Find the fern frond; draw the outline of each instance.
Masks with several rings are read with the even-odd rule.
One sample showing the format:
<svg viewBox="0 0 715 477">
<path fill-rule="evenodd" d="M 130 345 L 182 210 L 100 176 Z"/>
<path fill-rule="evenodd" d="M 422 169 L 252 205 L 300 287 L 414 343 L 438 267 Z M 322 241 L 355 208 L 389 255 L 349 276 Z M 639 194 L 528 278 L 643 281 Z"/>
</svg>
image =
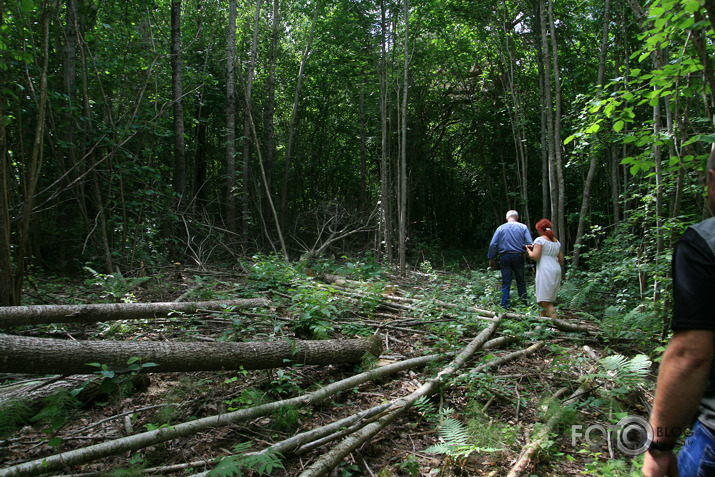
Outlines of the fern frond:
<svg viewBox="0 0 715 477">
<path fill-rule="evenodd" d="M 427 420 L 431 420 L 431 416 L 436 416 L 435 408 L 434 404 L 425 396 L 421 396 L 415 401 L 414 405 L 420 414 L 426 418 Z"/>
<path fill-rule="evenodd" d="M 651 365 L 651 361 L 649 357 L 641 354 L 630 359 L 618 354 L 605 357 L 600 360 L 601 364 L 611 378 L 618 383 L 623 384 L 637 384 L 643 381 L 647 374 Z"/>
<path fill-rule="evenodd" d="M 439 434 L 440 438 L 449 446 L 453 447 L 464 446 L 468 444 L 469 432 L 466 426 L 461 422 L 453 418 L 445 418 L 440 425 Z"/>
<path fill-rule="evenodd" d="M 612 355 L 602 358 L 601 361 L 602 366 L 608 371 L 617 371 L 622 368 L 626 366 L 628 359 L 622 355 L 616 354 L 617 355 Z"/>
<path fill-rule="evenodd" d="M 13 399 L 3 403 L 3 411 L 0 415 L 0 438 L 3 438 L 11 434 L 16 431 L 27 422 L 32 415 L 33 411 L 32 407 L 26 401 Z"/>
<path fill-rule="evenodd" d="M 81 403 L 76 397 L 72 395 L 70 391 L 64 390 L 58 390 L 45 398 L 44 403 L 44 407 L 32 418 L 32 422 L 40 423 L 50 421 L 59 416 L 68 416 L 70 412 L 78 407 Z"/>
<path fill-rule="evenodd" d="M 432 454 L 444 454 L 451 455 L 452 451 L 453 451 L 453 447 L 448 445 L 445 443 L 439 443 L 429 447 L 424 450 L 425 453 Z"/>
<path fill-rule="evenodd" d="M 228 456 L 222 459 L 220 463 L 212 470 L 208 474 L 209 477 L 225 477 L 242 476 L 242 470 L 254 470 L 260 475 L 270 475 L 274 469 L 285 469 L 280 460 L 284 457 L 279 452 L 265 452 L 247 455 L 246 454 L 251 445 L 250 441 L 236 444 L 233 448 L 237 455 Z"/>
<path fill-rule="evenodd" d="M 628 371 L 639 378 L 644 378 L 649 373 L 650 367 L 652 363 L 650 359 L 647 355 L 640 354 L 634 357 L 629 361 L 628 366 Z"/>
</svg>

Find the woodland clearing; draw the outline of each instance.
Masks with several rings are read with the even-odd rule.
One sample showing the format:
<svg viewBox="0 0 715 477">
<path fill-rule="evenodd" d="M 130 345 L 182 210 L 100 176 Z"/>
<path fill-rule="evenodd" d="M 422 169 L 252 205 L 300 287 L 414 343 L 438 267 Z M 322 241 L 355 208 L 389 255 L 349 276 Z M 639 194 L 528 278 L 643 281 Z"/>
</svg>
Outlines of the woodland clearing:
<svg viewBox="0 0 715 477">
<path fill-rule="evenodd" d="M 27 405 L 3 411 L 0 447 L 0 475 L 39 475 L 21 466 L 34 462 L 49 464 L 53 454 L 64 454 L 140 435 L 168 433 L 166 438 L 79 460 L 70 466 L 67 458 L 52 475 L 207 475 L 259 475 L 368 475 L 391 476 L 464 475 L 630 475 L 637 466 L 618 447 L 621 437 L 613 433 L 610 442 L 599 435 L 582 435 L 591 426 L 604 429 L 627 416 L 647 416 L 656 371 L 649 361 L 631 366 L 649 342 L 645 335 L 615 333 L 587 312 L 560 306 L 560 321 L 540 320 L 535 306 L 502 313 L 489 302 L 500 290 L 494 272 L 447 273 L 425 266 L 403 278 L 359 264 L 341 268 L 335 276 L 314 267 L 285 266 L 267 259 L 249 269 L 218 272 L 186 270 L 179 276 L 111 283 L 114 279 L 97 275 L 83 282 L 38 278 L 30 294 L 37 303 L 121 301 L 154 302 L 263 298 L 263 305 L 248 309 L 235 307 L 176 314 L 158 318 L 24 326 L 12 329 L 12 334 L 78 340 L 169 342 L 275 341 L 379 336 L 384 346 L 381 356 L 353 364 L 299 365 L 257 370 L 152 372 L 152 363 L 134 360 L 122 374 L 96 364 L 101 390 L 88 401 L 70 399 L 68 393 L 52 394 L 39 408 Z M 34 389 L 59 380 L 58 376 L 3 374 L 0 399 L 18 384 Z M 259 452 L 290 438 L 337 422 L 335 428 L 303 439 L 300 444 L 283 443 L 280 453 Z M 341 386 L 342 382 L 416 358 L 425 358 L 406 368 Z M 213 419 L 218 422 L 183 433 L 180 429 Z M 332 386 L 340 390 L 310 399 Z M 90 375 L 74 379 L 75 389 Z M 241 414 L 264 406 L 267 411 Z M 373 413 L 342 422 L 362 412 Z"/>
</svg>

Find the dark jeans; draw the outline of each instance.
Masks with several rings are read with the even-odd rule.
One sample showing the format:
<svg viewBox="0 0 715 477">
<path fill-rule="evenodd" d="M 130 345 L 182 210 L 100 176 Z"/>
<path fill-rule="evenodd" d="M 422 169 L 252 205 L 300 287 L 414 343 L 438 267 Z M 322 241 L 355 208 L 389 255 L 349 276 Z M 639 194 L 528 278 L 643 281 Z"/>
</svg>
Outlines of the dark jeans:
<svg viewBox="0 0 715 477">
<path fill-rule="evenodd" d="M 702 477 L 715 476 L 715 436 L 710 429 L 698 421 L 693 428 L 692 435 L 687 436 L 685 443 L 677 456 L 679 473 L 681 477 Z"/>
<path fill-rule="evenodd" d="M 500 255 L 500 263 L 502 278 L 502 295 L 501 306 L 504 308 L 510 308 L 510 289 L 513 278 L 516 280 L 518 293 L 524 304 L 527 305 L 527 296 L 526 285 L 524 275 L 524 258 L 523 254 L 508 254 Z"/>
</svg>

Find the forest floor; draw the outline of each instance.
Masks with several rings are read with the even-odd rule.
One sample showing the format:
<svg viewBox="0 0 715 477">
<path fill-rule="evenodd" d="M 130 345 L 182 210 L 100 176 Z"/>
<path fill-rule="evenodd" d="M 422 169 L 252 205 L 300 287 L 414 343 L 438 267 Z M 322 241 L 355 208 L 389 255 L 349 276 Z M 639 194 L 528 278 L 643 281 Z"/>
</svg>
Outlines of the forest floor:
<svg viewBox="0 0 715 477">
<path fill-rule="evenodd" d="M 652 365 L 644 382 L 635 383 L 608 379 L 616 373 L 600 369 L 598 359 L 619 351 L 600 334 L 598 323 L 582 319 L 575 310 L 559 309 L 561 319 L 582 325 L 591 332 L 566 332 L 538 319 L 535 306 L 507 316 L 493 336 L 512 336 L 516 341 L 500 348 L 478 352 L 466 362 L 462 378 L 451 381 L 436 394 L 412 407 L 365 444 L 352 451 L 330 475 L 405 476 L 457 475 L 506 476 L 548 423 L 556 422 L 534 455 L 515 476 L 632 475 L 632 459 L 618 451 L 615 434 L 609 443 L 599 431 L 625 416 L 647 416 L 656 371 Z M 117 438 L 265 402 L 291 397 L 362 372 L 362 367 L 354 365 L 292 367 L 276 370 L 172 373 L 150 373 L 147 387 L 113 393 L 48 420 L 38 417 L 0 439 L 0 472 L 23 462 Z M 191 475 L 214 468 L 218 458 L 230 454 L 237 443 L 256 451 L 303 431 L 318 427 L 413 392 L 450 362 L 445 358 L 425 367 L 411 369 L 340 393 L 320 404 L 229 425 L 70 468 L 61 475 Z M 241 272 L 193 274 L 149 281 L 124 294 L 137 302 L 173 301 L 183 295 L 186 301 L 263 295 L 270 300 L 271 307 L 138 322 L 99 323 L 95 326 L 67 324 L 11 330 L 17 334 L 73 339 L 150 340 L 259 340 L 295 336 L 293 324 L 300 319 L 297 295 L 307 301 L 304 287 L 255 286 Z M 311 296 L 323 299 L 322 306 L 331 309 L 334 319 L 323 325 L 331 338 L 379 333 L 386 347 L 377 365 L 453 349 L 458 353 L 489 323 L 463 309 L 436 307 L 433 300 L 412 299 L 407 307 L 385 301 L 371 305 L 369 312 L 357 305 L 355 295 L 323 284 Z M 106 301 L 108 287 L 85 281 L 39 278 L 28 291 L 28 299 L 38 305 Z M 389 285 L 379 292 L 404 297 L 427 297 L 426 288 L 443 290 L 445 298 L 473 293 L 445 274 L 412 273 L 408 278 L 389 277 Z M 336 443 L 332 442 L 281 458 L 284 469 L 274 469 L 272 475 L 299 475 Z M 445 442 L 445 430 L 439 426 L 448 417 L 461 422 L 468 438 L 464 445 L 438 454 L 428 448 Z M 474 375 L 468 371 L 477 365 L 540 341 L 546 344 L 538 351 Z M 4 388 L 15 381 L 40 377 L 0 375 L 0 399 Z M 493 294 L 498 292 L 498 280 L 483 285 Z M 621 353 L 628 354 L 629 343 L 620 343 Z M 50 447 L 51 438 L 61 438 L 61 445 Z M 558 421 L 548 421 L 557 408 Z M 555 394 L 557 405 L 546 405 Z M 591 425 L 594 432 L 584 435 Z"/>
</svg>

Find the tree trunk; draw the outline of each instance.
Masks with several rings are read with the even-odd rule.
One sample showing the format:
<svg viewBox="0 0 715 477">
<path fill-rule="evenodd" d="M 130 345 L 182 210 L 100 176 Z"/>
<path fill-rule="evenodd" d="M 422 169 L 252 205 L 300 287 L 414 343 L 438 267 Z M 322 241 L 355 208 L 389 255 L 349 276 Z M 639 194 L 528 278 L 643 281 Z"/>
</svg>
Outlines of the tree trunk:
<svg viewBox="0 0 715 477">
<path fill-rule="evenodd" d="M 382 353 L 382 341 L 379 336 L 347 340 L 251 342 L 160 342 L 138 341 L 123 342 L 99 341 L 78 341 L 28 337 L 0 334 L 0 372 L 34 374 L 87 374 L 101 369 L 87 363 L 98 363 L 115 372 L 127 372 L 130 358 L 140 358 L 139 364 L 154 363 L 151 372 L 176 372 L 267 369 L 292 365 L 321 365 L 351 363 L 359 363 L 367 353 L 377 357 Z"/>
<path fill-rule="evenodd" d="M 440 356 L 432 355 L 406 360 L 375 369 L 329 384 L 310 393 L 253 407 L 206 417 L 104 442 L 38 459 L 13 466 L 0 469 L 0 477 L 27 475 L 37 475 L 49 472 L 64 470 L 69 466 L 73 466 L 105 457 L 140 449 L 185 436 L 191 435 L 218 427 L 248 422 L 259 417 L 270 414 L 282 407 L 289 406 L 302 407 L 323 402 L 340 392 L 352 389 L 364 383 L 385 377 L 401 371 L 425 365 Z"/>
<path fill-rule="evenodd" d="M 284 176 L 283 181 L 279 216 L 280 220 L 281 228 L 285 225 L 287 209 L 288 181 L 292 156 L 293 138 L 294 135 L 300 95 L 304 73 L 304 69 L 311 49 L 318 14 L 320 6 L 320 1 L 316 2 L 314 14 L 311 25 L 308 41 L 302 56 L 296 83 L 296 88 L 288 131 L 288 138 L 286 146 Z"/>
<path fill-rule="evenodd" d="M 522 220 L 527 226 L 531 225 L 528 188 L 528 156 L 525 149 L 527 140 L 524 128 L 526 121 L 523 113 L 522 100 L 517 89 L 514 71 L 515 62 L 512 50 L 509 26 L 511 22 L 507 20 L 507 7 L 504 1 L 502 5 L 504 12 L 504 19 L 501 23 L 504 36 L 504 47 L 507 56 L 503 57 L 500 52 L 505 69 L 501 76 L 510 96 L 512 108 L 510 112 L 511 118 L 512 137 L 515 149 L 517 172 L 517 182 L 519 186 L 519 191 L 524 206 L 519 206 Z"/>
<path fill-rule="evenodd" d="M 236 152 L 235 139 L 235 110 L 236 106 L 235 87 L 236 25 L 236 0 L 229 0 L 229 14 L 227 44 L 227 83 L 226 106 L 226 157 L 225 180 L 225 208 L 227 228 L 232 232 L 236 232 L 236 213 L 235 188 L 236 184 L 235 175 L 235 156 Z"/>
<path fill-rule="evenodd" d="M 406 273 L 407 220 L 407 162 L 406 158 L 407 140 L 407 122 L 408 86 L 409 48 L 409 0 L 404 0 L 404 19 L 405 23 L 404 52 L 403 91 L 401 114 L 402 115 L 401 130 L 401 144 L 399 173 L 400 179 L 399 195 L 400 199 L 399 216 L 399 253 L 400 273 L 404 277 Z"/>
<path fill-rule="evenodd" d="M 50 20 L 57 6 L 57 0 L 47 6 L 41 17 L 40 28 L 42 39 L 42 67 L 39 85 L 39 96 L 37 100 L 37 114 L 34 135 L 33 146 L 22 175 L 22 196 L 23 200 L 17 234 L 17 239 L 15 252 L 15 270 L 11 295 L 12 303 L 16 305 L 20 305 L 25 275 L 26 254 L 29 248 L 29 240 L 30 220 L 32 213 L 35 190 L 39 179 L 42 160 L 43 139 L 45 134 L 45 118 L 48 94 L 49 38 L 49 28 Z"/>
<path fill-rule="evenodd" d="M 272 28 L 270 48 L 269 69 L 267 99 L 265 128 L 266 132 L 265 159 L 265 167 L 267 182 L 267 195 L 272 189 L 272 178 L 276 147 L 275 140 L 275 101 L 276 79 L 277 55 L 279 37 L 280 17 L 279 0 L 274 0 L 272 14 Z M 268 216 L 271 212 L 271 207 L 266 196 L 263 202 L 263 215 Z"/>
<path fill-rule="evenodd" d="M 57 376 L 31 381 L 30 383 L 18 384 L 11 383 L 4 386 L 3 392 L 0 396 L 0 415 L 10 411 L 11 407 L 19 401 L 37 412 L 49 396 L 61 392 L 71 392 L 75 390 L 79 391 L 75 397 L 82 403 L 90 402 L 101 396 L 107 394 L 100 388 L 104 377 L 93 374 L 69 376 L 65 378 Z M 131 377 L 131 381 L 135 390 L 148 388 L 150 380 L 148 374 L 137 374 Z"/>
<path fill-rule="evenodd" d="M 9 181 L 12 180 L 11 167 L 11 159 L 8 153 L 7 141 L 5 125 L 4 121 L 0 121 L 0 307 L 8 306 L 14 304 L 13 295 L 13 274 L 11 254 L 10 231 L 11 226 L 10 215 L 9 192 L 10 186 Z M 5 101 L 0 101 L 0 118 L 6 117 Z M 0 68 L 0 87 L 5 87 L 5 76 L 4 71 Z M 0 11 L 0 20 L 2 15 Z"/>
<path fill-rule="evenodd" d="M 561 119 L 562 115 L 561 98 L 560 69 L 558 61 L 558 53 L 555 22 L 553 14 L 553 6 L 554 0 L 549 0 L 549 17 L 550 33 L 552 52 L 554 87 L 554 101 L 553 136 L 555 167 L 555 174 L 557 189 L 557 203 L 555 209 L 556 215 L 551 218 L 556 234 L 561 242 L 564 250 L 568 250 L 568 238 L 566 234 L 567 226 L 565 219 L 565 187 L 563 171 L 561 147 L 562 143 L 561 136 Z"/>
<path fill-rule="evenodd" d="M 181 0 L 173 0 L 171 6 L 171 56 L 172 78 L 173 119 L 174 135 L 174 190 L 178 194 L 180 203 L 184 198 L 186 181 L 186 165 L 184 131 L 183 105 L 182 98 L 183 93 L 182 89 L 181 54 L 181 10 L 182 4 Z"/>
<path fill-rule="evenodd" d="M 381 133 L 380 184 L 380 208 L 381 214 L 380 221 L 381 231 L 380 236 L 383 243 L 386 256 L 388 263 L 392 263 L 393 258 L 392 253 L 392 227 L 389 186 L 389 180 L 388 129 L 388 115 L 387 111 L 388 97 L 388 83 L 386 42 L 388 41 L 386 33 L 386 18 L 384 1 L 381 1 L 381 53 L 379 70 Z"/>
<path fill-rule="evenodd" d="M 557 208 L 556 184 L 554 171 L 555 165 L 554 115 L 553 108 L 553 97 L 551 81 L 550 51 L 548 45 L 548 38 L 546 18 L 546 9 L 544 0 L 539 0 L 539 21 L 541 37 L 541 62 L 542 67 L 539 71 L 543 71 L 543 89 L 542 96 L 543 110 L 545 111 L 546 133 L 545 141 L 547 150 L 547 156 L 550 214 L 552 222 L 554 222 L 557 214 Z"/>
<path fill-rule="evenodd" d="M 264 298 L 223 301 L 189 302 L 184 303 L 170 302 L 146 303 L 125 303 L 74 305 L 48 305 L 0 307 L 0 329 L 6 329 L 10 327 L 56 323 L 95 323 L 101 321 L 143 319 L 149 319 L 169 316 L 173 313 L 182 314 L 195 314 L 198 310 L 217 311 L 226 310 L 233 307 L 240 308 L 249 308 L 267 306 L 268 302 Z"/>
<path fill-rule="evenodd" d="M 243 185 L 241 193 L 242 221 L 242 232 L 244 241 L 248 240 L 249 218 L 249 189 L 248 185 L 250 182 L 249 172 L 250 160 L 250 146 L 252 103 L 252 90 L 255 74 L 255 68 L 258 44 L 258 32 L 260 21 L 260 16 L 261 0 L 257 0 L 256 5 L 254 19 L 254 27 L 250 59 L 248 68 L 245 92 L 244 129 L 242 163 L 242 179 Z"/>
<path fill-rule="evenodd" d="M 595 133 L 596 137 L 591 141 L 592 146 L 589 148 L 590 160 L 589 168 L 586 179 L 583 186 L 582 201 L 574 244 L 572 264 L 573 268 L 578 268 L 580 261 L 580 250 L 582 243 L 590 200 L 591 190 L 596 169 L 598 155 L 601 149 L 599 146 L 600 141 L 598 133 Z M 608 44 L 608 34 L 610 22 L 610 0 L 606 0 L 605 5 L 604 18 L 601 43 L 600 47 L 599 66 L 597 81 L 598 94 L 598 98 L 602 97 L 605 74 L 606 51 Z"/>
</svg>

